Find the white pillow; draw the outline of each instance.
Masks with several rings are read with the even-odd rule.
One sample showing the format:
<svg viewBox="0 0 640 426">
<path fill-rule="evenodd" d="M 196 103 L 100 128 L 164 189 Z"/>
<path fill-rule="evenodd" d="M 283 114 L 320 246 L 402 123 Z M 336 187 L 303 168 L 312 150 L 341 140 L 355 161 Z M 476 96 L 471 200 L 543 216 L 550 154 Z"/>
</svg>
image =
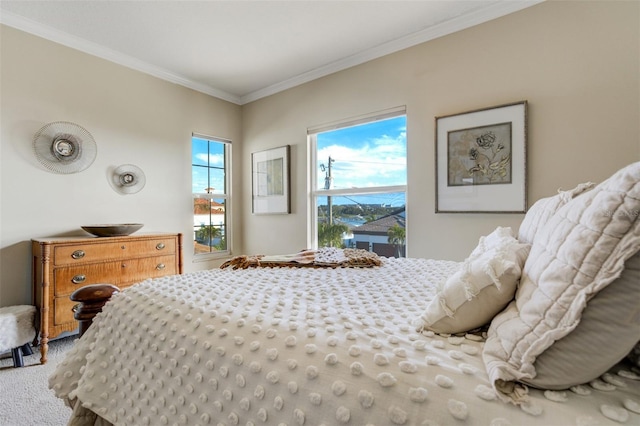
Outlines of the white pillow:
<svg viewBox="0 0 640 426">
<path fill-rule="evenodd" d="M 426 329 L 441 333 L 458 333 L 468 331 L 485 325 L 512 300 L 520 277 L 522 267 L 529 249 L 529 245 L 519 243 L 512 235 L 511 228 L 498 228 L 487 237 L 481 237 L 478 245 L 457 271 L 439 286 L 437 295 L 429 304 L 416 324 L 419 330 Z"/>
<path fill-rule="evenodd" d="M 554 215 L 556 211 L 577 196 L 592 188 L 595 184 L 591 182 L 582 183 L 570 190 L 564 191 L 558 190 L 558 194 L 554 196 L 540 199 L 529 208 L 518 230 L 518 240 L 523 243 L 532 244 L 539 229 Z"/>
<path fill-rule="evenodd" d="M 481 255 L 484 251 L 492 249 L 509 248 L 511 244 L 519 242 L 515 238 L 511 227 L 497 227 L 496 229 L 486 236 L 481 236 L 479 240 L 478 245 L 474 248 L 469 256 L 471 258 Z"/>
<path fill-rule="evenodd" d="M 492 321 L 483 351 L 483 358 L 490 379 L 502 399 L 519 404 L 527 402 L 527 388 L 517 382 L 536 380 L 536 359 L 555 343 L 571 333 L 579 325 L 584 310 L 591 299 L 621 275 L 626 261 L 640 249 L 640 162 L 625 167 L 587 193 L 575 198 L 558 210 L 537 233 L 524 267 L 520 284 L 514 301 Z M 591 345 L 592 353 L 607 352 L 609 348 Z M 617 353 L 607 361 L 610 367 L 619 361 Z M 598 373 L 595 369 L 591 372 L 596 378 Z M 625 310 L 626 315 L 634 314 Z"/>
</svg>

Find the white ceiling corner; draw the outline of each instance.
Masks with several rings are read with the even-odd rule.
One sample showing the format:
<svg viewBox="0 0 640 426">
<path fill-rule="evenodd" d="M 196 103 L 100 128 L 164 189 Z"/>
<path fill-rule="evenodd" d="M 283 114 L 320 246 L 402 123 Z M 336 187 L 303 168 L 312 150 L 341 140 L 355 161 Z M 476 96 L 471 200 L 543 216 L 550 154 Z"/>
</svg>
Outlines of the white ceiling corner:
<svg viewBox="0 0 640 426">
<path fill-rule="evenodd" d="M 0 0 L 0 23 L 113 62 L 233 103 L 242 105 L 330 74 L 383 56 L 535 5 L 544 0 L 425 0 L 357 1 L 303 0 L 207 1 L 176 0 L 159 2 L 122 1 L 108 2 L 87 0 L 29 1 Z"/>
</svg>

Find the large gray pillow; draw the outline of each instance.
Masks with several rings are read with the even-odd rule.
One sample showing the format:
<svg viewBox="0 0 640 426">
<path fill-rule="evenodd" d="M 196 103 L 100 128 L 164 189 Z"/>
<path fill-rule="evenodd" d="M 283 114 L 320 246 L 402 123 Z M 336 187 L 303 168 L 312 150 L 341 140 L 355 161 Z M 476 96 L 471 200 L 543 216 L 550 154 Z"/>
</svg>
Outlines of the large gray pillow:
<svg viewBox="0 0 640 426">
<path fill-rule="evenodd" d="M 569 334 L 556 342 L 535 360 L 536 377 L 523 381 L 537 388 L 550 389 L 565 389 L 570 386 L 589 382 L 608 371 L 612 365 L 624 359 L 640 339 L 640 253 L 636 253 L 625 264 L 625 268 L 620 277 L 598 293 L 595 297 L 588 302 L 578 326 Z"/>
</svg>

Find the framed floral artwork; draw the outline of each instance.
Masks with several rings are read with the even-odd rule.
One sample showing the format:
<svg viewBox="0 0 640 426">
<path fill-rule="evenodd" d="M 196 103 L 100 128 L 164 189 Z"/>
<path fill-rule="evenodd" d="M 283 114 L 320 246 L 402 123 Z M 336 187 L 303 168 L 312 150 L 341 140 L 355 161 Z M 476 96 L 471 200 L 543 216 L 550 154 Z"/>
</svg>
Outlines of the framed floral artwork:
<svg viewBox="0 0 640 426">
<path fill-rule="evenodd" d="M 290 199 L 289 194 L 290 190 L 289 167 L 289 145 L 258 152 L 252 153 L 252 205 L 254 214 L 286 214 L 290 213 Z"/>
<path fill-rule="evenodd" d="M 436 213 L 525 213 L 527 208 L 526 156 L 527 134 L 527 100 L 514 103 L 480 109 L 452 115 L 436 117 Z"/>
</svg>

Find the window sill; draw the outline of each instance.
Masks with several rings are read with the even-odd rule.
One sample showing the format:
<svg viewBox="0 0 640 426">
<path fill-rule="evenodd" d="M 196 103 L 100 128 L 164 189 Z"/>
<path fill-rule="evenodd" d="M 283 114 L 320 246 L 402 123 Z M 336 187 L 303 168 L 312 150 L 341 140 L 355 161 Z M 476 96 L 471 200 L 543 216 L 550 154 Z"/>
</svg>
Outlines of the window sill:
<svg viewBox="0 0 640 426">
<path fill-rule="evenodd" d="M 192 262 L 193 263 L 205 262 L 213 260 L 218 260 L 228 258 L 232 256 L 230 251 L 222 251 L 220 252 L 210 253 L 204 254 L 200 254 L 194 255 Z"/>
</svg>

